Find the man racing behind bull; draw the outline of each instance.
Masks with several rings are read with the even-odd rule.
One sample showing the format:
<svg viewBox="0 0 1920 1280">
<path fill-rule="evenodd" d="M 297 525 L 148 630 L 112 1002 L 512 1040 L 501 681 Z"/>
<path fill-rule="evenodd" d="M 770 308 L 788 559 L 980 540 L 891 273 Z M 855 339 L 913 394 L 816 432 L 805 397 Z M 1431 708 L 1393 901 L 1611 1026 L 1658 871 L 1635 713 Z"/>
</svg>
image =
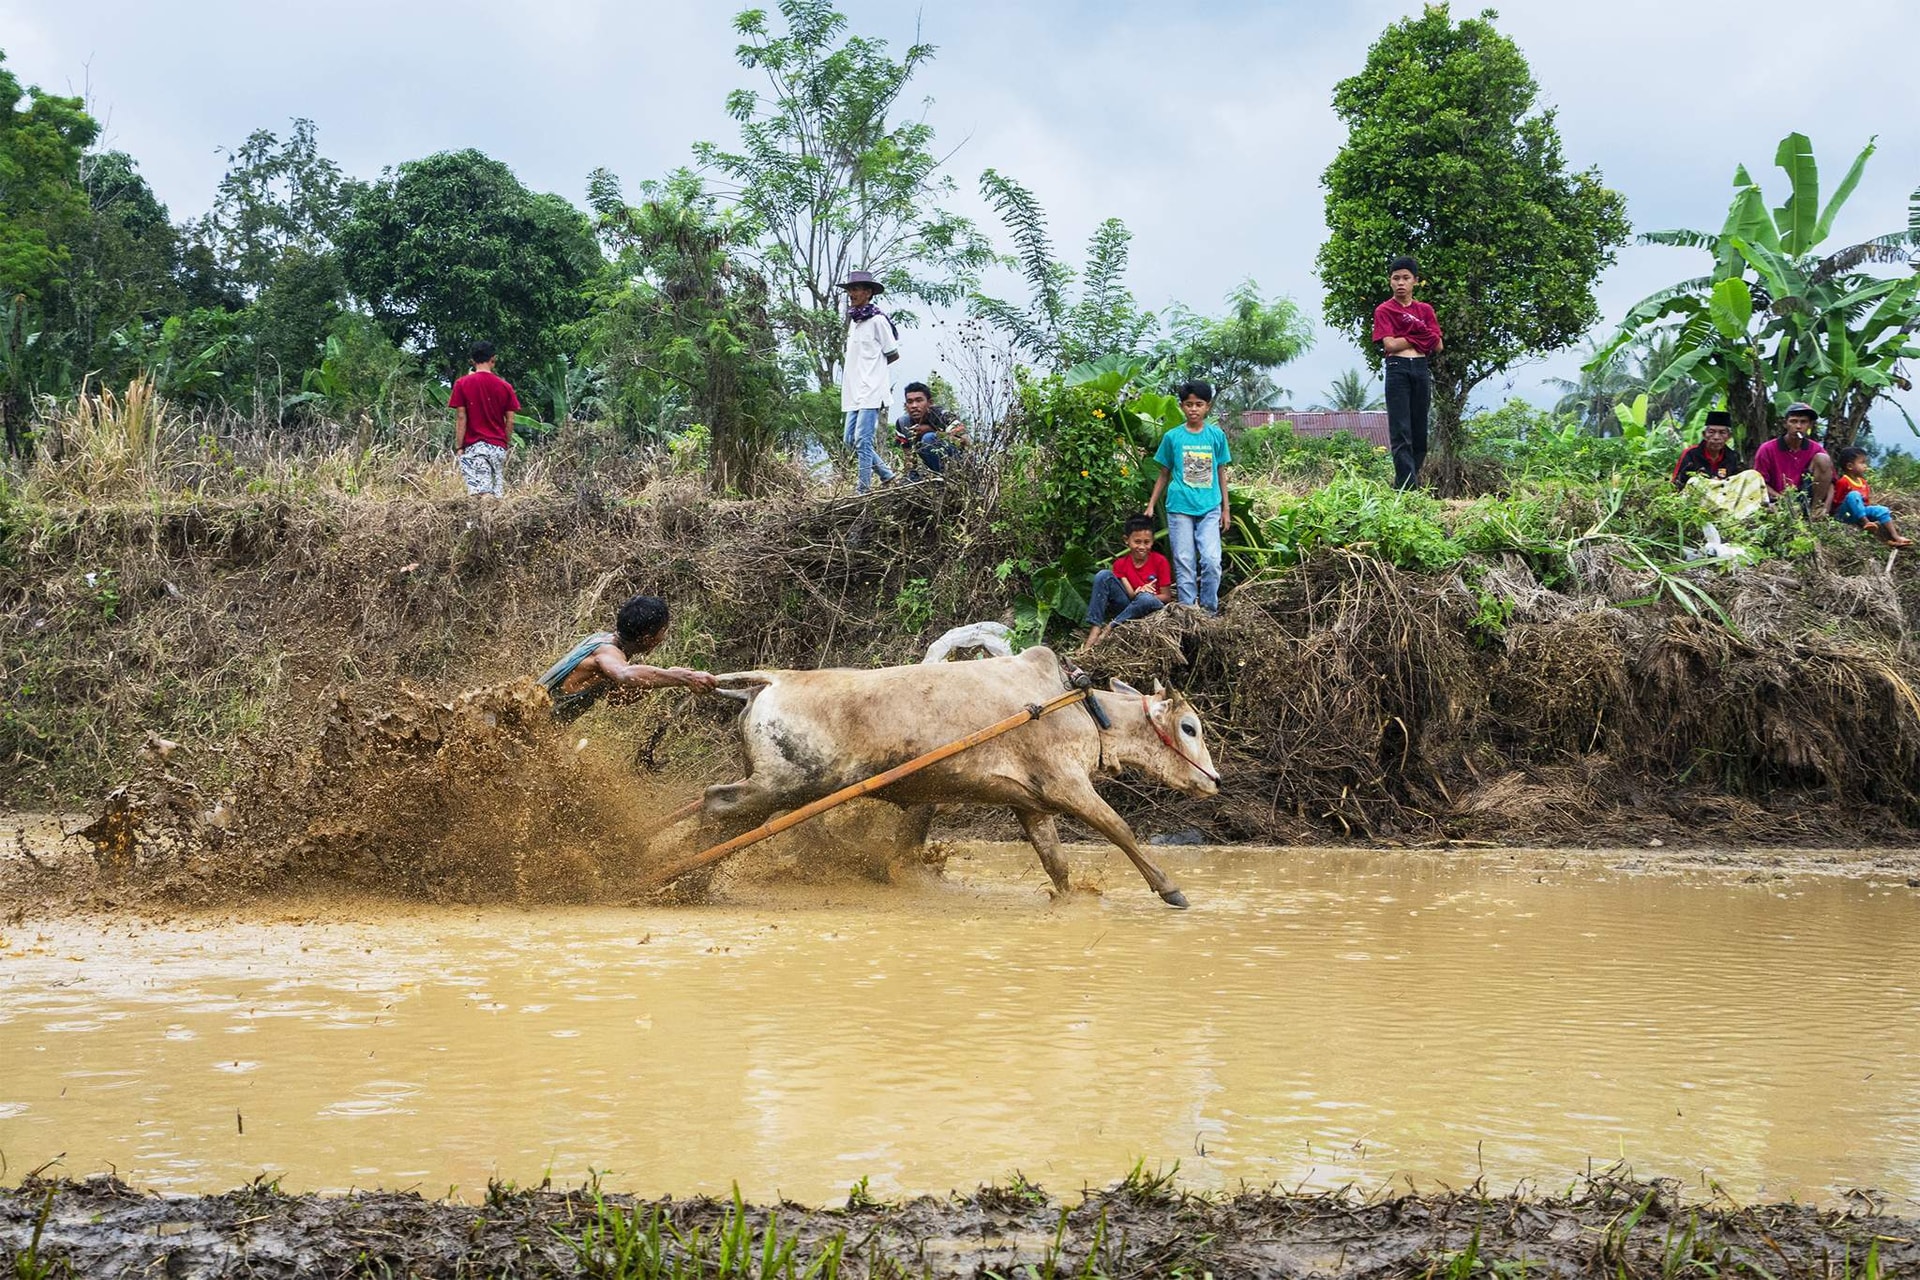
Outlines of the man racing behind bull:
<svg viewBox="0 0 1920 1280">
<path fill-rule="evenodd" d="M 717 683 L 712 673 L 681 667 L 659 668 L 634 661 L 656 648 L 665 635 L 669 620 L 668 605 L 660 598 L 642 595 L 628 600 L 617 613 L 615 631 L 589 634 L 538 678 L 552 699 L 555 720 L 563 724 L 573 721 L 603 699 L 624 703 L 648 690 L 666 687 L 686 687 L 711 691 Z"/>
</svg>

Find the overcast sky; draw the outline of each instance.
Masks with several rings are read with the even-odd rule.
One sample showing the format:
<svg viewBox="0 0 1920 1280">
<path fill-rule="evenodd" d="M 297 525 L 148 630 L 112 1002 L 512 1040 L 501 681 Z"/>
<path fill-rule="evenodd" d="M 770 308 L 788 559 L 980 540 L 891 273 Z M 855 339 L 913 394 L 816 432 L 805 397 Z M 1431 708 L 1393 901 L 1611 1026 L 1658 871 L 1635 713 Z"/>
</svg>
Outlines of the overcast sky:
<svg viewBox="0 0 1920 1280">
<path fill-rule="evenodd" d="M 280 3 L 0 0 L 0 48 L 22 82 L 86 95 L 106 125 L 105 144 L 130 152 L 177 219 L 204 211 L 224 164 L 218 149 L 299 115 L 315 119 L 322 151 L 358 177 L 440 150 L 474 146 L 509 163 L 526 184 L 583 202 L 586 173 L 604 165 L 632 183 L 687 162 L 693 141 L 733 139 L 721 100 L 749 76 L 733 62 L 732 3 L 597 0 Z M 1072 262 L 1101 218 L 1120 216 L 1135 233 L 1130 284 L 1143 305 L 1212 308 L 1242 278 L 1296 298 L 1318 322 L 1321 294 L 1311 264 L 1325 232 L 1319 177 L 1344 137 L 1329 105 L 1333 83 L 1357 70 L 1381 28 L 1420 6 L 1400 0 L 1218 0 L 1201 7 L 1117 0 L 930 0 L 922 6 L 843 0 L 855 30 L 904 46 L 918 29 L 940 52 L 916 83 L 962 191 L 955 207 L 984 215 L 974 191 L 979 170 L 992 166 L 1029 184 L 1050 212 L 1056 242 Z M 1780 190 L 1771 159 L 1779 138 L 1796 128 L 1811 136 L 1828 190 L 1876 128 L 1880 147 L 1833 235 L 1844 242 L 1905 227 L 1908 195 L 1920 182 L 1920 134 L 1895 87 L 1904 73 L 1912 0 L 1619 1 L 1583 5 L 1527 0 L 1499 6 L 1499 25 L 1520 44 L 1557 119 L 1570 165 L 1595 165 L 1626 200 L 1635 229 L 1719 226 L 1734 165 L 1744 160 L 1771 193 Z M 1703 257 L 1685 250 L 1630 246 L 1599 287 L 1606 322 L 1653 289 L 1703 268 Z M 1360 357 L 1345 338 L 1320 326 L 1314 351 L 1279 375 L 1302 404 Z M 1521 367 L 1478 398 L 1544 397 L 1543 378 L 1574 373 L 1565 355 Z M 1879 414 L 1879 438 L 1915 446 L 1897 415 Z M 933 344 L 909 333 L 907 363 L 924 368 Z"/>
</svg>

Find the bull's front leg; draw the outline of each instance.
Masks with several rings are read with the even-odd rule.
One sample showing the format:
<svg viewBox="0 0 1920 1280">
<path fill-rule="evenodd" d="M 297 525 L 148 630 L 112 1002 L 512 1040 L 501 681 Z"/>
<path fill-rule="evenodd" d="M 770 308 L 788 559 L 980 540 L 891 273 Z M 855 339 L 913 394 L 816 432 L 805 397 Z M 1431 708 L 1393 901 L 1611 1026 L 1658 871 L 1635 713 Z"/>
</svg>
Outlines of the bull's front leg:
<svg viewBox="0 0 1920 1280">
<path fill-rule="evenodd" d="M 1035 850 L 1051 882 L 1056 896 L 1064 896 L 1070 892 L 1068 864 L 1061 847 L 1055 820 L 1052 815 L 1032 810 L 1015 810 L 1016 814 L 1030 843 Z"/>
<path fill-rule="evenodd" d="M 916 867 L 924 868 L 928 865 L 926 845 L 936 813 L 936 806 L 929 804 L 906 806 L 901 813 L 890 858 L 886 859 L 881 869 L 881 879 L 891 879 L 895 870 Z"/>
<path fill-rule="evenodd" d="M 677 866 L 694 855 L 744 833 L 784 807 L 772 790 L 750 777 L 737 782 L 709 786 L 704 793 L 692 830 L 679 834 L 662 849 L 649 851 L 653 869 L 646 873 L 649 891 L 655 886 L 651 879 L 662 868 Z M 714 875 L 714 863 L 672 877 L 685 891 L 703 893 Z"/>
<path fill-rule="evenodd" d="M 1084 788 L 1076 787 L 1060 795 L 1050 793 L 1047 798 L 1063 812 L 1079 820 L 1100 833 L 1122 850 L 1154 891 L 1169 905 L 1180 908 L 1189 906 L 1185 896 L 1141 850 L 1129 826 L 1088 783 Z"/>
</svg>

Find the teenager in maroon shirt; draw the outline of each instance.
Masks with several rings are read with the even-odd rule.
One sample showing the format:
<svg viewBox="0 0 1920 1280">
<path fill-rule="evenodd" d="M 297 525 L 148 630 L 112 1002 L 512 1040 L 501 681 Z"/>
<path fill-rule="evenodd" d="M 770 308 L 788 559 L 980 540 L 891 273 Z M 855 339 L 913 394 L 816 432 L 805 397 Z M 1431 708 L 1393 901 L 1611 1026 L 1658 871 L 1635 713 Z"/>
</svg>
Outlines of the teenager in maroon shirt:
<svg viewBox="0 0 1920 1280">
<path fill-rule="evenodd" d="M 1389 420 L 1389 435 L 1397 488 L 1412 488 L 1426 457 L 1431 396 L 1431 373 L 1427 359 L 1444 348 L 1441 329 L 1432 307 L 1412 297 L 1420 282 L 1416 260 L 1402 255 L 1389 262 L 1389 284 L 1392 296 L 1375 309 L 1372 338 L 1381 344 L 1385 374 L 1385 398 Z"/>
<path fill-rule="evenodd" d="M 506 463 L 510 447 L 513 413 L 521 408 L 513 386 L 494 372 L 495 352 L 490 341 L 475 342 L 469 353 L 474 370 L 454 382 L 448 405 L 456 410 L 456 437 L 460 472 L 470 497 L 503 497 Z"/>
</svg>

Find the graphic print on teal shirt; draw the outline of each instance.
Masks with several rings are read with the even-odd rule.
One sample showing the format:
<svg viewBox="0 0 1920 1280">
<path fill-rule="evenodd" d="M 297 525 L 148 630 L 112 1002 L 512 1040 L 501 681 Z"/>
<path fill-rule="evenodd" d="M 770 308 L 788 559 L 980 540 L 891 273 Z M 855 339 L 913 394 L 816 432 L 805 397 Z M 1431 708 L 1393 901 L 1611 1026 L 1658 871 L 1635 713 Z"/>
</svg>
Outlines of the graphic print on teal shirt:
<svg viewBox="0 0 1920 1280">
<path fill-rule="evenodd" d="M 1168 469 L 1170 474 L 1164 510 L 1189 515 L 1201 515 L 1216 510 L 1222 502 L 1217 470 L 1232 463 L 1227 437 L 1221 428 L 1209 419 L 1197 433 L 1183 426 L 1167 431 L 1154 455 L 1159 465 Z"/>
</svg>

